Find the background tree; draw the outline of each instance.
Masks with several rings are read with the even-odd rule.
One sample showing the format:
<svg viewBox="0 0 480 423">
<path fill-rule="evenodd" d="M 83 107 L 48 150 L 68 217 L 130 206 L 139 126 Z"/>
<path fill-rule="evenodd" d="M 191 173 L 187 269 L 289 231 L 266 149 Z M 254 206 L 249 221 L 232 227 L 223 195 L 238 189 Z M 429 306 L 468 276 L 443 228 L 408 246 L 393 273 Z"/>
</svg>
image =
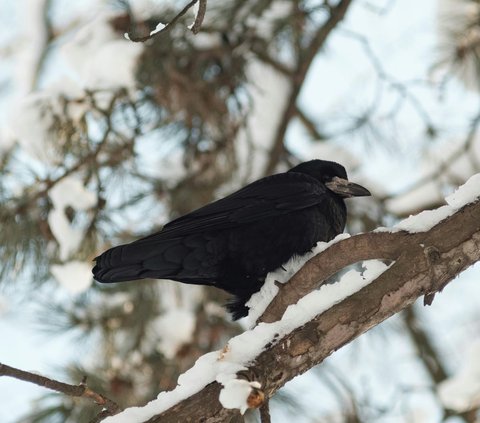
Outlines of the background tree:
<svg viewBox="0 0 480 423">
<path fill-rule="evenodd" d="M 122 408 L 143 403 L 175 385 L 178 374 L 186 370 L 201 354 L 219 348 L 242 327 L 232 324 L 220 306 L 226 297 L 217 290 L 155 281 L 107 286 L 91 285 L 91 259 L 105 248 L 149 233 L 171 219 L 229 192 L 256 178 L 284 169 L 307 158 L 318 157 L 341 161 L 356 179 L 373 190 L 373 200 L 351 205 L 348 232 L 366 231 L 442 203 L 445 194 L 480 170 L 478 87 L 478 2 L 473 0 L 441 0 L 435 29 L 410 31 L 404 9 L 396 2 L 266 0 L 217 2 L 210 0 L 197 35 L 187 28 L 196 20 L 193 7 L 180 17 L 179 13 L 188 2 L 151 1 L 85 2 L 78 6 L 55 0 L 2 3 L 4 20 L 24 23 L 23 31 L 10 23 L 3 34 L 0 51 L 6 64 L 0 75 L 4 113 L 0 135 L 0 252 L 3 295 L 13 307 L 26 308 L 49 335 L 73 333 L 82 341 L 61 365 L 73 384 L 87 376 L 88 386 L 113 398 Z M 279 392 L 284 414 L 292 410 L 307 421 L 419 421 L 419 412 L 431 419 L 454 418 L 470 422 L 478 418 L 478 404 L 456 408 L 437 392 L 458 366 L 464 351 L 478 335 L 475 290 L 466 282 L 462 292 L 441 294 L 428 314 L 416 306 L 382 325 L 306 376 L 307 399 L 292 394 L 293 387 Z M 48 395 L 39 400 L 24 421 L 90 421 L 99 411 L 89 402 Z M 412 43 L 430 44 L 421 61 L 395 66 L 402 54 L 391 58 L 368 26 L 381 25 L 384 31 L 393 22 L 399 38 L 394 47 L 407 51 Z M 172 24 L 143 44 L 126 40 L 148 36 L 159 22 Z M 456 326 L 441 316 L 461 306 Z M 408 177 L 390 179 L 389 162 Z M 313 393 L 327 399 L 319 409 L 312 405 Z"/>
</svg>

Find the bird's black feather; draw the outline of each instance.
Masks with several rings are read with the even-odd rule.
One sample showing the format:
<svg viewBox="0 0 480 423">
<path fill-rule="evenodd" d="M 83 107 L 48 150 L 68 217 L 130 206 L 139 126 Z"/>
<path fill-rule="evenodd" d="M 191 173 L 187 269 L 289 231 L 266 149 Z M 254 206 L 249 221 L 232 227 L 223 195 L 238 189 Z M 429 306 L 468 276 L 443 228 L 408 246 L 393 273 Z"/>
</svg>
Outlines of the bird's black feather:
<svg viewBox="0 0 480 423">
<path fill-rule="evenodd" d="M 170 279 L 191 284 L 213 285 L 234 295 L 234 300 L 226 306 L 236 319 L 245 316 L 248 310 L 245 304 L 253 293 L 259 290 L 268 273 L 278 268 L 293 256 L 306 253 L 319 241 L 328 241 L 344 230 L 346 218 L 346 208 L 342 197 L 326 188 L 325 183 L 335 177 L 346 179 L 346 173 L 343 167 L 335 163 L 318 160 L 314 160 L 299 165 L 288 172 L 263 178 L 246 186 L 233 194 L 200 208 L 165 225 L 161 231 L 128 244 L 111 248 L 96 258 L 96 265 L 93 270 L 96 281 L 107 283 L 146 278 Z"/>
</svg>

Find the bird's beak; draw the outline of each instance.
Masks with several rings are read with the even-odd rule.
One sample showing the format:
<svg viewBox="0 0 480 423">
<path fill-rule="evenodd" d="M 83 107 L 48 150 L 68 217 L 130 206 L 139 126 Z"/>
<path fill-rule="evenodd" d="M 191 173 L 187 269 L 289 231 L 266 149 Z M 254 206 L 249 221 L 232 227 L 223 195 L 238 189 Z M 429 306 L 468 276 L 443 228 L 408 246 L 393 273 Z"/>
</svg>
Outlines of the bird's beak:
<svg viewBox="0 0 480 423">
<path fill-rule="evenodd" d="M 325 183 L 328 189 L 341 196 L 345 197 L 370 196 L 371 194 L 367 189 L 360 185 L 338 177 L 334 177 L 330 182 Z"/>
</svg>

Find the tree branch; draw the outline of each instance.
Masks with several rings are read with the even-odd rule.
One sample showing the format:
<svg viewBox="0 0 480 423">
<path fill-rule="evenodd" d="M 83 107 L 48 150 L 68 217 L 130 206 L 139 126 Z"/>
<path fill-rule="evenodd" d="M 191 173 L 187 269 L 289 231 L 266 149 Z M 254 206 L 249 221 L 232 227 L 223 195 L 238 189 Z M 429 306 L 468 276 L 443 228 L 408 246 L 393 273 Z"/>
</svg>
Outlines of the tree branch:
<svg viewBox="0 0 480 423">
<path fill-rule="evenodd" d="M 132 31 L 125 34 L 125 37 L 129 40 L 133 42 L 144 42 L 170 30 L 188 11 L 190 9 L 196 4 L 199 0 L 192 0 L 168 23 L 162 26 L 160 30 L 158 25 L 156 30 L 151 31 L 149 35 L 143 36 L 135 36 Z M 206 9 L 206 0 L 200 0 L 198 12 L 194 22 L 190 30 L 196 35 L 199 31 L 205 15 Z"/>
<path fill-rule="evenodd" d="M 249 368 L 261 385 L 266 397 L 270 397 L 289 380 L 320 363 L 331 354 L 360 335 L 411 304 L 419 297 L 440 291 L 461 272 L 480 259 L 480 200 L 465 206 L 427 231 L 419 233 L 395 232 L 373 232 L 359 235 L 340 241 L 307 262 L 291 280 L 282 286 L 279 292 L 260 320 L 264 322 L 272 322 L 279 319 L 288 305 L 293 303 L 318 287 L 325 279 L 348 265 L 363 260 L 376 258 L 393 260 L 394 264 L 367 286 L 340 302 L 301 327 L 296 329 L 273 345 L 268 345 Z M 148 423 L 187 421 L 199 421 L 211 423 L 227 421 L 239 412 L 224 409 L 218 400 L 222 386 L 214 381 L 199 392 L 184 400 L 162 413 L 149 419 Z"/>
<path fill-rule="evenodd" d="M 0 376 L 5 376 L 32 383 L 42 387 L 56 391 L 72 397 L 83 397 L 91 399 L 98 405 L 100 405 L 105 409 L 101 414 L 102 418 L 119 413 L 121 409 L 115 402 L 104 396 L 94 391 L 87 386 L 85 381 L 83 381 L 78 385 L 74 385 L 68 384 L 40 375 L 22 370 L 0 363 Z"/>
<path fill-rule="evenodd" d="M 461 237 L 462 241 L 471 237 L 473 231 L 478 230 L 478 222 L 464 211 L 479 208 L 478 202 L 473 205 L 466 206 L 461 210 L 426 232 L 413 233 L 405 232 L 373 232 L 357 235 L 332 245 L 328 250 L 328 254 L 324 253 L 317 255 L 310 260 L 284 285 L 279 293 L 269 305 L 259 320 L 266 323 L 276 321 L 281 316 L 289 305 L 297 302 L 301 298 L 318 287 L 318 281 L 324 281 L 337 272 L 350 264 L 369 259 L 384 259 L 396 261 L 395 266 L 409 266 L 404 262 L 411 259 L 409 255 L 416 254 L 415 260 L 410 264 L 427 265 L 422 260 L 436 254 L 441 254 L 452 249 Z M 453 238 L 445 237 L 445 233 L 450 233 L 458 228 L 459 232 Z M 422 251 L 418 250 L 420 245 L 424 246 Z M 433 290 L 424 294 L 435 294 Z"/>
<path fill-rule="evenodd" d="M 197 12 L 194 23 L 193 24 L 190 28 L 193 34 L 197 34 L 199 32 L 204 19 L 207 7 L 207 0 L 199 0 L 198 12 Z"/>
<path fill-rule="evenodd" d="M 50 50 L 51 49 L 51 45 L 55 38 L 55 35 L 51 19 L 52 0 L 44 0 L 42 4 L 43 35 L 41 33 L 41 47 L 36 47 L 37 51 L 39 51 L 39 54 L 36 59 L 35 67 L 33 75 L 33 79 L 31 85 L 32 90 L 37 88 L 39 79 L 42 75 L 42 72 Z"/>
<path fill-rule="evenodd" d="M 471 120 L 469 130 L 465 138 L 459 146 L 436 166 L 434 170 L 399 192 L 382 197 L 383 201 L 402 196 L 409 193 L 431 181 L 435 181 L 442 177 L 449 174 L 450 168 L 454 166 L 459 158 L 465 155 L 475 161 L 475 155 L 472 151 L 480 125 L 480 105 L 474 117 Z M 480 164 L 473 162 L 474 168 L 480 168 Z"/>
<path fill-rule="evenodd" d="M 352 0 L 341 0 L 335 7 L 331 9 L 330 16 L 323 26 L 319 29 L 309 44 L 301 53 L 298 65 L 292 77 L 293 85 L 286 107 L 276 133 L 272 149 L 270 152 L 270 158 L 264 172 L 267 175 L 273 173 L 284 150 L 284 138 L 291 119 L 295 116 L 296 110 L 296 103 L 308 71 L 317 53 L 322 47 L 330 34 L 340 21 L 344 18 Z"/>
<path fill-rule="evenodd" d="M 320 133 L 316 125 L 305 113 L 297 104 L 295 110 L 296 115 L 307 131 L 311 137 L 314 142 L 323 141 L 328 139 L 328 135 Z"/>
<path fill-rule="evenodd" d="M 269 407 L 269 401 L 267 398 L 259 409 L 260 413 L 260 417 L 261 423 L 271 423 L 271 419 Z"/>
<path fill-rule="evenodd" d="M 417 350 L 419 357 L 435 386 L 437 386 L 448 378 L 447 372 L 440 358 L 440 355 L 436 349 L 434 344 L 430 339 L 428 334 L 424 329 L 417 315 L 416 309 L 413 305 L 406 308 L 403 316 L 406 329 L 410 336 Z M 443 421 L 449 417 L 454 416 L 461 421 L 468 423 L 475 423 L 476 419 L 469 411 L 465 412 L 458 412 L 450 410 L 443 406 Z"/>
</svg>

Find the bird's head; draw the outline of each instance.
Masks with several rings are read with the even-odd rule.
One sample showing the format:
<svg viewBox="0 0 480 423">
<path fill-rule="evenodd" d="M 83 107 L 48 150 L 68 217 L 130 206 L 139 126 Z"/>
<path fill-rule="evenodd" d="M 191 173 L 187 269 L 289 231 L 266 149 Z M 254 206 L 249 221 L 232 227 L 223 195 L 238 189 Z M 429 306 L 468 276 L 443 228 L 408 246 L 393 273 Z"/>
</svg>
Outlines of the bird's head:
<svg viewBox="0 0 480 423">
<path fill-rule="evenodd" d="M 329 190 L 343 198 L 362 196 L 370 196 L 371 194 L 367 189 L 360 185 L 349 181 L 347 175 L 345 168 L 341 165 L 335 162 L 315 159 L 307 162 L 302 163 L 289 170 L 292 172 L 298 172 L 307 174 L 324 183 Z"/>
</svg>

